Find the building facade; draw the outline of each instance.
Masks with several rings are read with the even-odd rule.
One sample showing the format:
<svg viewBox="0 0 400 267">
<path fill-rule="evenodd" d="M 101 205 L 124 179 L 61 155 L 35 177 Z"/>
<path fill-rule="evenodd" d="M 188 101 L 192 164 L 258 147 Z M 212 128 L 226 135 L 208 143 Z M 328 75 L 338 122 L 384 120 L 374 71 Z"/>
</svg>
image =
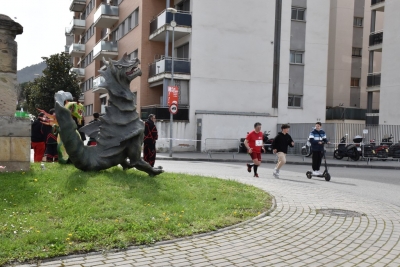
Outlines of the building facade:
<svg viewBox="0 0 400 267">
<path fill-rule="evenodd" d="M 367 124 L 392 125 L 400 125 L 400 121 L 399 112 L 396 104 L 400 96 L 400 81 L 398 76 L 400 69 L 400 53 L 397 51 L 400 46 L 400 17 L 397 15 L 400 10 L 400 1 L 392 0 L 371 0 L 371 23 L 369 41 L 369 58 L 368 81 L 367 87 L 368 95 L 367 108 L 369 113 L 367 115 Z M 375 95 L 379 92 L 379 113 L 372 112 Z M 376 68 L 375 63 L 377 57 L 382 57 L 381 68 Z M 383 15 L 383 25 L 379 25 L 379 17 Z"/>
<path fill-rule="evenodd" d="M 276 125 L 283 123 L 313 123 L 325 120 L 329 40 L 329 23 L 331 6 L 329 1 L 304 0 L 283 1 L 279 0 L 264 1 L 260 0 L 234 1 L 230 0 L 167 0 L 163 1 L 149 0 L 120 0 L 116 1 L 90 0 L 72 0 L 70 9 L 73 13 L 74 19 L 67 32 L 74 39 L 69 48 L 75 67 L 71 70 L 80 73 L 86 111 L 86 121 L 90 120 L 93 112 L 101 112 L 107 104 L 107 91 L 96 87 L 100 78 L 98 71 L 102 66 L 101 58 L 116 59 L 125 54 L 140 58 L 143 75 L 132 81 L 130 90 L 136 93 L 138 111 L 144 119 L 150 113 L 157 114 L 159 135 L 158 149 L 168 148 L 170 135 L 170 117 L 167 106 L 168 86 L 173 83 L 179 87 L 178 113 L 174 117 L 172 126 L 174 150 L 204 150 L 203 143 L 210 138 L 238 139 L 251 130 L 256 121 L 262 122 L 263 130 L 270 130 L 272 135 L 276 134 Z"/>
</svg>

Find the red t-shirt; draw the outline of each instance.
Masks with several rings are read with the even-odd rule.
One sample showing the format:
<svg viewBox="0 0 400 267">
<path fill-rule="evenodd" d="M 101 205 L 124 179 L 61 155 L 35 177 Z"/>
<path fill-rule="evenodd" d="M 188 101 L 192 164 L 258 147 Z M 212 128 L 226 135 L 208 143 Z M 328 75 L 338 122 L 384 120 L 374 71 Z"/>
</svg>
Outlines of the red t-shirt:
<svg viewBox="0 0 400 267">
<path fill-rule="evenodd" d="M 246 139 L 248 142 L 250 148 L 252 148 L 252 152 L 259 153 L 261 153 L 261 151 L 263 144 L 263 134 L 261 131 L 258 133 L 256 133 L 253 129 L 253 131 L 249 133 L 246 137 Z"/>
</svg>

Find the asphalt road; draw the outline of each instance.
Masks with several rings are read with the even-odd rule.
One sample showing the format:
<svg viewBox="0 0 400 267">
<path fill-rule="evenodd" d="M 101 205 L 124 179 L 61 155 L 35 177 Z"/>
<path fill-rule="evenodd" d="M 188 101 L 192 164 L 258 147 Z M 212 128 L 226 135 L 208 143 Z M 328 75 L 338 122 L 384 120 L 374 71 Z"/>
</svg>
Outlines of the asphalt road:
<svg viewBox="0 0 400 267">
<path fill-rule="evenodd" d="M 322 178 L 317 178 L 307 179 L 305 174 L 310 168 L 309 166 L 299 165 L 291 165 L 287 164 L 281 170 L 279 181 L 280 180 L 289 186 L 294 183 L 307 183 L 311 187 L 319 187 L 348 192 L 361 197 L 384 202 L 400 206 L 400 170 L 367 169 L 357 168 L 336 167 L 328 168 L 331 175 L 331 181 L 327 182 Z M 233 179 L 241 177 L 248 177 L 253 179 L 253 175 L 247 172 L 246 164 L 240 163 L 200 162 L 201 161 L 176 161 L 158 160 L 155 165 L 162 165 L 167 172 L 177 172 L 195 174 L 217 177 L 230 177 Z M 263 164 L 258 171 L 261 179 L 276 179 L 272 176 L 273 164 Z M 290 177 L 285 177 L 285 173 L 291 173 Z"/>
</svg>

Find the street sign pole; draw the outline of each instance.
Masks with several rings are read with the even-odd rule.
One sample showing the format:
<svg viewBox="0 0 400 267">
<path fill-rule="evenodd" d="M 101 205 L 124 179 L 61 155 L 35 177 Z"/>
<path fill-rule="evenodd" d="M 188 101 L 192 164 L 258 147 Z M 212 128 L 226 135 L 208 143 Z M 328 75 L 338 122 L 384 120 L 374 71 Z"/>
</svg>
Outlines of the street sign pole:
<svg viewBox="0 0 400 267">
<path fill-rule="evenodd" d="M 173 18 L 171 22 L 172 30 L 172 50 L 171 69 L 171 86 L 175 86 L 174 79 L 174 32 L 176 24 L 175 20 L 175 16 L 176 10 L 174 10 L 172 12 L 173 14 Z M 173 129 L 172 131 L 173 125 L 173 115 L 171 111 L 170 114 L 170 140 L 169 153 L 169 157 L 172 157 L 173 133 Z"/>
</svg>

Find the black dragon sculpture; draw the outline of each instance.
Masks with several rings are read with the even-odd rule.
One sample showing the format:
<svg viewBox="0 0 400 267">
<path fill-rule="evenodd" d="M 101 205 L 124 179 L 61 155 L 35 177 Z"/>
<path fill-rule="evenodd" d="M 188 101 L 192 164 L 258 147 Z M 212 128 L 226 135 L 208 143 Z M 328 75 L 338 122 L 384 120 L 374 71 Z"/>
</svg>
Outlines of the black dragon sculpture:
<svg viewBox="0 0 400 267">
<path fill-rule="evenodd" d="M 86 133 L 85 134 L 96 139 L 98 146 L 85 146 L 76 131 L 77 127 L 75 121 L 72 119 L 70 111 L 64 107 L 65 100 L 72 100 L 71 94 L 66 92 L 60 91 L 55 94 L 55 108 L 57 120 L 60 128 L 60 136 L 70 159 L 76 168 L 84 171 L 101 170 L 116 166 L 120 164 L 124 169 L 133 168 L 146 172 L 151 176 L 157 175 L 163 172 L 162 167 L 153 168 L 141 158 L 141 148 L 144 136 L 144 122 L 139 118 L 134 101 L 134 95 L 130 90 L 129 85 L 132 80 L 142 74 L 141 70 L 138 66 L 141 62 L 136 58 L 132 60 L 125 54 L 119 61 L 109 60 L 108 62 L 103 58 L 106 68 L 103 70 L 99 71 L 105 81 L 98 86 L 108 90 L 109 100 L 105 115 L 100 117 L 100 121 L 96 121 L 88 124 L 79 130 Z"/>
</svg>

